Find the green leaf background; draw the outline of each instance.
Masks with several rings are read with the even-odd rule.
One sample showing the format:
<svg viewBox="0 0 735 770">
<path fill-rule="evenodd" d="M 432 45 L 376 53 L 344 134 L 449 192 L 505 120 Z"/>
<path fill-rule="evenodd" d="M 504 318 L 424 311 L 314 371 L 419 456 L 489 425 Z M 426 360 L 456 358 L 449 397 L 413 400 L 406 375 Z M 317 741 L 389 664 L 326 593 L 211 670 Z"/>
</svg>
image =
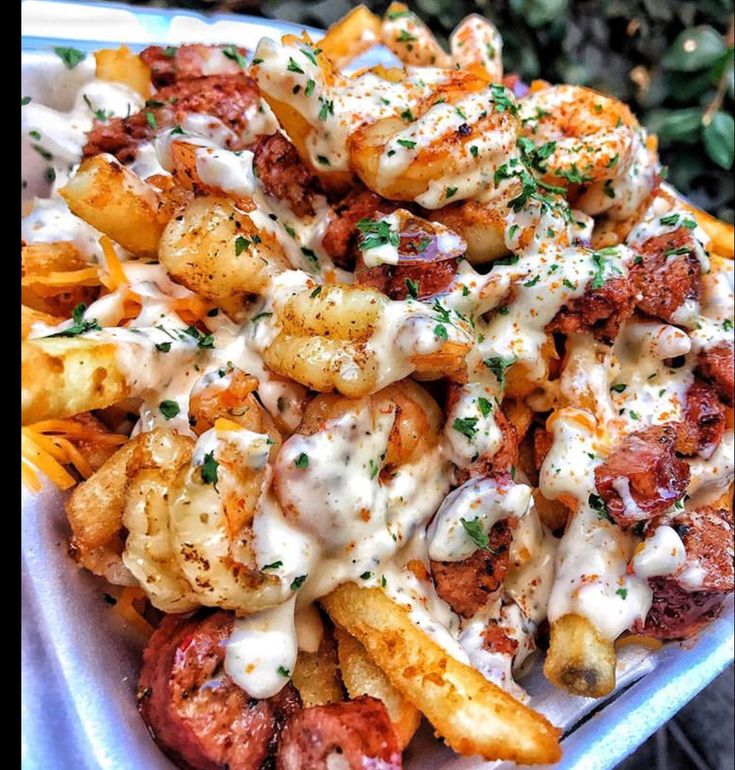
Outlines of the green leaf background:
<svg viewBox="0 0 735 770">
<path fill-rule="evenodd" d="M 473 11 L 489 17 L 503 34 L 505 71 L 516 71 L 527 81 L 535 78 L 584 84 L 613 94 L 629 103 L 645 126 L 658 134 L 662 160 L 668 167 L 668 179 L 695 203 L 727 221 L 733 221 L 733 63 L 732 0 L 416 0 L 410 4 L 444 43 L 455 24 Z M 347 0 L 181 0 L 170 3 L 160 0 L 133 4 L 168 5 L 224 12 L 247 13 L 325 27 L 337 20 L 356 4 Z M 388 1 L 365 0 L 368 6 L 382 14 Z"/>
</svg>

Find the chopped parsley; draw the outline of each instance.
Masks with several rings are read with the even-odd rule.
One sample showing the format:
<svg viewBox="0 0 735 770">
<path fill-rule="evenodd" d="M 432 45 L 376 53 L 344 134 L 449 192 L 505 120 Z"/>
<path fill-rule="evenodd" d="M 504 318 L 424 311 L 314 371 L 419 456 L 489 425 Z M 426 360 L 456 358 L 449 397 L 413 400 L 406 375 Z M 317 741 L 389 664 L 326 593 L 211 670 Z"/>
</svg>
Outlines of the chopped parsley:
<svg viewBox="0 0 735 770">
<path fill-rule="evenodd" d="M 409 278 L 405 278 L 405 282 L 407 290 L 409 296 L 414 299 L 418 299 L 419 285 L 418 281 Z"/>
<path fill-rule="evenodd" d="M 277 669 L 277 673 L 283 677 L 286 678 L 290 678 L 291 674 L 290 670 L 281 664 Z"/>
<path fill-rule="evenodd" d="M 663 252 L 665 257 L 673 256 L 677 256 L 689 254 L 692 250 L 688 247 L 680 247 L 678 248 L 668 249 Z"/>
<path fill-rule="evenodd" d="M 54 47 L 54 52 L 63 62 L 66 68 L 70 70 L 74 69 L 76 66 L 86 58 L 86 54 L 84 52 L 72 47 Z"/>
<path fill-rule="evenodd" d="M 469 147 L 472 157 L 477 158 L 478 156 L 479 151 L 477 146 L 473 145 Z"/>
<path fill-rule="evenodd" d="M 304 92 L 306 96 L 311 96 L 314 91 L 315 87 L 315 81 L 310 78 L 307 82 Z"/>
<path fill-rule="evenodd" d="M 593 290 L 601 288 L 605 282 L 605 274 L 609 257 L 618 256 L 617 248 L 613 247 L 608 247 L 592 253 L 592 260 L 595 266 L 595 271 L 590 286 Z M 611 268 L 616 272 L 620 272 L 616 267 Z"/>
<path fill-rule="evenodd" d="M 390 223 L 384 220 L 373 220 L 368 218 L 364 218 L 357 222 L 356 226 L 362 234 L 362 236 L 359 248 L 363 250 L 367 250 L 379 247 L 388 244 L 398 248 L 399 242 L 399 234 L 395 231 L 391 229 Z"/>
<path fill-rule="evenodd" d="M 496 356 L 485 359 L 484 363 L 496 377 L 498 380 L 500 387 L 503 388 L 505 384 L 505 377 L 507 369 L 511 367 L 517 360 L 515 356 L 507 358 Z"/>
<path fill-rule="evenodd" d="M 608 520 L 609 522 L 614 523 L 614 521 L 609 512 L 606 503 L 601 496 L 594 494 L 590 494 L 588 498 L 588 504 L 597 514 L 599 518 Z"/>
<path fill-rule="evenodd" d="M 416 141 L 414 141 L 403 139 L 398 139 L 396 143 L 408 149 L 414 149 L 416 146 Z"/>
<path fill-rule="evenodd" d="M 618 588 L 615 593 L 619 596 L 624 600 L 627 598 L 628 590 L 625 588 Z"/>
<path fill-rule="evenodd" d="M 445 199 L 449 199 L 455 195 L 459 188 L 455 187 L 448 187 L 446 190 L 445 195 Z"/>
<path fill-rule="evenodd" d="M 460 517 L 460 521 L 466 533 L 477 547 L 483 549 L 489 549 L 489 539 L 487 534 L 483 529 L 478 519 L 474 519 L 469 521 Z"/>
<path fill-rule="evenodd" d="M 311 299 L 315 298 L 320 294 L 322 290 L 322 286 L 317 286 L 310 294 Z"/>
<path fill-rule="evenodd" d="M 485 418 L 491 413 L 492 409 L 492 405 L 490 401 L 486 398 L 482 397 L 478 397 L 478 406 L 481 413 Z"/>
<path fill-rule="evenodd" d="M 448 333 L 446 327 L 442 324 L 437 324 L 434 328 L 433 332 L 435 336 L 439 339 L 446 341 L 448 338 Z"/>
<path fill-rule="evenodd" d="M 334 105 L 332 100 L 326 100 L 321 97 L 319 97 L 322 106 L 321 107 L 317 118 L 321 121 L 326 121 L 329 115 L 334 115 Z"/>
<path fill-rule="evenodd" d="M 369 461 L 370 478 L 373 480 L 380 470 L 380 466 L 371 458 Z"/>
<path fill-rule="evenodd" d="M 617 383 L 619 384 L 612 385 L 610 389 L 615 392 L 620 393 L 624 392 L 627 387 L 627 384 L 621 383 Z"/>
<path fill-rule="evenodd" d="M 556 175 L 564 179 L 573 184 L 583 184 L 592 180 L 592 177 L 584 174 L 580 171 L 574 162 L 569 169 L 562 169 L 556 172 Z"/>
<path fill-rule="evenodd" d="M 401 30 L 399 34 L 396 38 L 396 42 L 403 43 L 408 43 L 414 42 L 418 39 L 406 30 Z"/>
<path fill-rule="evenodd" d="M 477 424 L 480 418 L 474 417 L 469 417 L 467 418 L 456 418 L 452 425 L 453 428 L 464 435 L 471 441 L 477 433 Z"/>
<path fill-rule="evenodd" d="M 242 55 L 237 49 L 234 45 L 229 45 L 222 48 L 222 53 L 228 58 L 235 61 L 241 68 L 245 69 L 247 65 L 246 59 Z"/>
<path fill-rule="evenodd" d="M 197 341 L 197 346 L 202 349 L 210 349 L 214 348 L 214 337 L 211 333 L 204 335 L 196 326 L 189 326 L 183 332 Z"/>
<path fill-rule="evenodd" d="M 277 569 L 283 566 L 283 562 L 280 560 L 276 561 L 263 566 L 262 569 L 263 570 L 273 569 Z"/>
<path fill-rule="evenodd" d="M 490 89 L 495 111 L 501 113 L 508 112 L 512 115 L 516 115 L 518 111 L 518 106 L 512 97 L 511 93 L 505 86 L 497 84 L 491 84 Z"/>
<path fill-rule="evenodd" d="M 272 316 L 274 313 L 266 311 L 257 314 L 251 319 L 251 323 L 256 324 L 264 318 Z"/>
<path fill-rule="evenodd" d="M 364 571 L 360 576 L 361 580 L 369 580 L 372 576 L 372 572 L 368 571 Z"/>
<path fill-rule="evenodd" d="M 289 588 L 292 590 L 298 590 L 303 584 L 306 580 L 308 576 L 307 574 L 296 577 L 291 583 Z"/>
<path fill-rule="evenodd" d="M 97 319 L 84 320 L 83 316 L 87 308 L 84 303 L 79 303 L 72 311 L 72 316 L 73 324 L 67 328 L 59 332 L 49 335 L 49 337 L 75 337 L 90 331 L 101 330 Z"/>
<path fill-rule="evenodd" d="M 401 112 L 400 116 L 404 121 L 409 122 L 413 122 L 415 118 L 412 112 L 408 107 L 402 112 Z"/>
<path fill-rule="evenodd" d="M 31 102 L 32 100 L 30 96 L 26 96 L 21 99 L 21 106 L 25 106 Z"/>
<path fill-rule="evenodd" d="M 147 124 L 152 128 L 155 129 L 157 128 L 157 121 L 155 115 L 150 111 L 146 111 L 145 114 Z"/>
<path fill-rule="evenodd" d="M 678 222 L 679 218 L 679 214 L 673 214 L 660 218 L 660 223 L 665 226 L 675 226 Z"/>
<path fill-rule="evenodd" d="M 287 71 L 296 73 L 300 74 L 304 74 L 303 70 L 295 61 L 292 57 L 289 57 L 287 67 Z"/>
<path fill-rule="evenodd" d="M 722 323 L 722 327 L 724 331 L 729 331 L 733 329 L 733 322 L 728 319 L 724 319 Z"/>
<path fill-rule="evenodd" d="M 318 66 L 316 55 L 321 52 L 321 48 L 314 51 L 308 48 L 301 48 L 300 51 L 313 65 Z"/>
<path fill-rule="evenodd" d="M 165 419 L 169 420 L 179 414 L 180 410 L 179 404 L 173 400 L 164 400 L 159 404 L 159 408 Z"/>
<path fill-rule="evenodd" d="M 204 460 L 201 466 L 201 475 L 202 481 L 206 484 L 212 484 L 217 491 L 218 473 L 218 468 L 219 462 L 215 460 L 213 451 L 204 455 Z"/>
<path fill-rule="evenodd" d="M 523 283 L 524 288 L 525 287 L 532 287 L 536 285 L 539 281 L 541 276 L 537 275 L 530 279 L 530 280 Z"/>
<path fill-rule="evenodd" d="M 305 452 L 301 452 L 294 461 L 294 466 L 299 469 L 306 469 L 309 465 L 309 457 Z"/>
</svg>

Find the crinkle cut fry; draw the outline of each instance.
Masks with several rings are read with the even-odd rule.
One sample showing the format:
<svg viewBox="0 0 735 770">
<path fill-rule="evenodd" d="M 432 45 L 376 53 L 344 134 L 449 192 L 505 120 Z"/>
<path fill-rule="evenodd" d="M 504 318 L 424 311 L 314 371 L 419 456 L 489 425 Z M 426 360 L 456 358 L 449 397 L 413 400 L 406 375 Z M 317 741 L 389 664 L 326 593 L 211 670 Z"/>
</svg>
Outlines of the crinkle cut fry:
<svg viewBox="0 0 735 770">
<path fill-rule="evenodd" d="M 321 600 L 333 621 L 358 639 L 397 689 L 421 710 L 448 745 L 458 753 L 466 755 L 479 754 L 486 758 L 512 760 L 522 764 L 540 764 L 556 762 L 562 756 L 558 741 L 560 732 L 541 715 L 526 707 L 486 679 L 476 670 L 454 659 L 412 623 L 406 610 L 393 602 L 379 589 L 361 588 L 347 582 Z"/>
</svg>

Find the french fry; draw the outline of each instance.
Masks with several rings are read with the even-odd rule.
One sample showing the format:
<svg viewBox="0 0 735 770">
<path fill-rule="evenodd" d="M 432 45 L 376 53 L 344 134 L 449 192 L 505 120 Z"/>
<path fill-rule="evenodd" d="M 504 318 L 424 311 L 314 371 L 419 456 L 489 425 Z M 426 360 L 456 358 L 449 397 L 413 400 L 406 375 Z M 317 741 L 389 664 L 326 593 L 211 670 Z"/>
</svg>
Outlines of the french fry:
<svg viewBox="0 0 735 770">
<path fill-rule="evenodd" d="M 340 676 L 336 644 L 334 639 L 325 628 L 319 648 L 316 652 L 307 652 L 299 649 L 297 661 L 293 671 L 292 678 L 293 683 L 299 692 L 304 707 L 319 705 L 343 701 L 344 697 Z"/>
<path fill-rule="evenodd" d="M 616 658 L 613 642 L 604 639 L 587 618 L 574 614 L 567 614 L 551 625 L 550 645 L 544 664 L 544 673 L 553 684 L 575 695 L 598 698 L 610 693 L 615 688 L 615 672 Z"/>
<path fill-rule="evenodd" d="M 364 695 L 368 695 L 383 701 L 395 730 L 401 751 L 407 746 L 420 724 L 421 714 L 416 707 L 402 696 L 392 685 L 384 672 L 373 662 L 360 642 L 338 626 L 335 630 L 340 668 L 344 684 L 351 699 Z"/>
<path fill-rule="evenodd" d="M 23 246 L 21 253 L 21 294 L 23 303 L 42 312 L 64 317 L 70 315 L 72 309 L 81 302 L 87 304 L 95 299 L 100 282 L 98 268 L 86 262 L 72 242 L 60 241 L 47 243 L 39 242 Z"/>
<path fill-rule="evenodd" d="M 32 331 L 34 324 L 39 323 L 43 323 L 54 326 L 65 320 L 61 317 L 54 316 L 47 313 L 25 305 L 21 305 L 21 339 L 26 339 Z"/>
<path fill-rule="evenodd" d="M 101 80 L 121 83 L 128 86 L 139 94 L 144 99 L 149 98 L 153 92 L 150 69 L 140 58 L 125 46 L 122 46 L 118 49 L 102 49 L 95 52 L 96 68 L 96 77 Z"/>
<path fill-rule="evenodd" d="M 343 67 L 350 61 L 380 42 L 381 29 L 382 23 L 380 18 L 374 14 L 364 5 L 358 5 L 341 19 L 330 27 L 318 44 L 324 54 L 339 68 Z"/>
<path fill-rule="evenodd" d="M 735 229 L 733 225 L 718 219 L 688 202 L 681 194 L 669 185 L 664 185 L 665 191 L 673 196 L 681 206 L 691 212 L 697 223 L 710 238 L 709 250 L 714 254 L 731 259 L 735 258 Z"/>
<path fill-rule="evenodd" d="M 120 163 L 112 155 L 100 154 L 83 161 L 75 176 L 59 191 L 73 213 L 107 235 L 122 246 L 137 255 L 145 257 L 156 257 L 159 241 L 166 222 L 160 211 L 161 202 L 157 191 Z"/>
<path fill-rule="evenodd" d="M 78 413 L 108 406 L 130 395 L 130 388 L 117 362 L 117 347 L 114 343 L 80 337 L 68 338 L 27 339 L 22 344 L 21 376 L 22 380 L 22 403 L 21 412 L 22 424 L 34 423 L 46 419 L 70 417 Z"/>
<path fill-rule="evenodd" d="M 321 600 L 333 621 L 358 639 L 376 664 L 383 670 L 394 687 L 425 715 L 448 745 L 458 753 L 468 755 L 478 754 L 489 759 L 505 759 L 527 764 L 556 762 L 560 757 L 559 732 L 544 717 L 521 704 L 482 676 L 478 671 L 452 658 L 412 622 L 406 609 L 394 603 L 379 589 L 362 588 L 347 582 Z"/>
</svg>

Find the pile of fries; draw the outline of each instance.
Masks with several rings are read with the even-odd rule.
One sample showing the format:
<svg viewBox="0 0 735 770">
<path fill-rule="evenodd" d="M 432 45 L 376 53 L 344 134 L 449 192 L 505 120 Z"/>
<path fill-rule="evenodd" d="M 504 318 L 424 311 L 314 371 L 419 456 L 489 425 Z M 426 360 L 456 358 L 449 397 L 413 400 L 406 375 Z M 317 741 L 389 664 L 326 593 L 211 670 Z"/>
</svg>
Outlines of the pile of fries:
<svg viewBox="0 0 735 770">
<path fill-rule="evenodd" d="M 511 675 L 550 630 L 543 672 L 570 694 L 603 698 L 615 689 L 616 644 L 661 645 L 647 612 L 659 601 L 655 581 L 689 568 L 690 592 L 726 594 L 727 572 L 694 576 L 684 554 L 668 572 L 636 573 L 643 547 L 678 516 L 714 511 L 732 523 L 732 403 L 696 355 L 713 343 L 696 341 L 703 323 L 733 329 L 726 304 L 733 259 L 733 228 L 693 207 L 662 181 L 654 144 L 623 104 L 587 89 L 532 83 L 530 89 L 502 71 L 502 38 L 488 21 L 473 15 L 457 26 L 447 53 L 409 8 L 394 2 L 382 19 L 359 5 L 318 40 L 290 35 L 245 54 L 233 45 L 159 50 L 167 82 L 149 60 L 123 48 L 95 53 L 94 82 L 113 84 L 140 112 L 114 114 L 93 103 L 93 132 L 116 125 L 141 158 L 143 145 L 157 155 L 152 171 L 116 151 L 89 151 L 55 175 L 53 210 L 76 228 L 74 237 L 51 236 L 39 200 L 27 217 L 22 252 L 22 471 L 27 487 L 38 493 L 46 479 L 71 492 L 66 506 L 78 563 L 120 588 L 127 620 L 147 634 L 166 615 L 225 610 L 239 629 L 288 603 L 319 629 L 313 644 L 299 637 L 296 661 L 277 668 L 305 711 L 370 696 L 385 706 L 400 756 L 424 718 L 456 753 L 540 765 L 560 760 L 560 731 L 531 707 Z M 686 479 L 675 499 L 651 515 L 625 474 L 613 483 L 621 514 L 602 493 L 601 471 L 620 444 L 644 429 L 685 422 L 689 386 L 706 388 L 719 433 L 706 447 L 670 455 L 665 473 L 681 462 Z M 646 242 L 680 232 L 693 241 L 666 247 L 667 271 L 682 256 L 703 273 L 681 305 L 695 318 L 657 316 L 635 291 L 588 326 L 580 303 L 613 281 L 628 281 L 647 257 Z M 247 138 L 217 115 L 229 97 L 224 89 L 190 121 L 172 117 L 194 77 L 201 99 L 217 78 L 256 94 Z M 643 388 L 618 378 L 643 366 L 647 334 L 673 341 L 640 380 L 657 379 L 658 404 L 643 412 Z M 344 73 L 355 58 L 381 43 L 396 56 L 396 66 Z M 619 328 L 601 336 L 599 324 L 620 311 Z M 262 138 L 274 135 L 284 143 L 267 156 Z M 151 725 L 165 751 L 181 751 Z M 682 386 L 672 361 L 686 359 Z M 732 528 L 724 536 L 732 574 Z M 677 388 L 668 413 L 659 405 Z M 465 643 L 476 626 L 480 646 Z"/>
</svg>

